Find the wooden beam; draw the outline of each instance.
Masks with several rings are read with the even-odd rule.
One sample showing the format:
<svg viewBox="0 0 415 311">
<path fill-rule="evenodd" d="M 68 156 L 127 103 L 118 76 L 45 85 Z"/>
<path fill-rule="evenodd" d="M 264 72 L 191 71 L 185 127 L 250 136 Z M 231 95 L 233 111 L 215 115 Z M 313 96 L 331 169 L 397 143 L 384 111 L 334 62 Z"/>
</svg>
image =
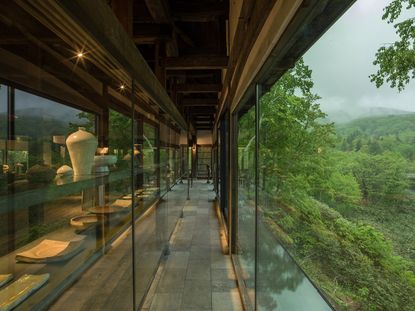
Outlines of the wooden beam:
<svg viewBox="0 0 415 311">
<path fill-rule="evenodd" d="M 176 90 L 179 93 L 216 93 L 221 91 L 222 89 L 222 85 L 220 84 L 178 84 Z"/>
<path fill-rule="evenodd" d="M 179 7 L 175 7 L 173 14 L 173 18 L 175 21 L 188 22 L 208 22 L 217 20 L 220 16 L 226 16 L 228 13 L 229 4 L 225 0 L 224 2 L 210 3 L 197 3 L 199 2 L 188 3 L 184 6 Z"/>
<path fill-rule="evenodd" d="M 218 99 L 212 98 L 183 98 L 181 102 L 182 106 L 192 106 L 196 107 L 213 106 L 217 106 L 218 104 Z"/>
<path fill-rule="evenodd" d="M 169 70 L 195 69 L 222 69 L 227 67 L 228 61 L 228 57 L 220 55 L 190 55 L 192 56 L 170 57 L 166 58 L 166 69 Z"/>
<path fill-rule="evenodd" d="M 156 44 L 160 42 L 170 41 L 173 40 L 173 30 L 170 25 L 162 24 L 135 23 L 134 26 L 133 37 L 133 41 L 137 44 Z"/>
<path fill-rule="evenodd" d="M 133 0 L 111 0 L 111 7 L 114 13 L 117 17 L 119 21 L 130 37 L 133 35 Z"/>
<path fill-rule="evenodd" d="M 164 88 L 166 88 L 166 77 L 164 64 L 165 52 L 165 44 L 161 43 L 160 43 L 156 45 L 155 54 L 155 74 L 159 81 L 163 87 Z"/>
<path fill-rule="evenodd" d="M 168 4 L 165 0 L 145 0 L 145 2 L 150 13 L 153 19 L 156 23 L 164 23 L 168 24 L 171 22 L 171 18 L 169 9 Z"/>
<path fill-rule="evenodd" d="M 155 22 L 161 24 L 170 24 L 174 30 L 185 42 L 191 46 L 195 46 L 193 42 L 180 28 L 175 25 L 170 13 L 168 2 L 165 0 L 144 0 L 150 13 Z M 176 40 L 172 47 L 177 46 L 177 41 L 174 37 L 173 40 Z M 177 55 L 175 52 L 173 55 Z"/>
<path fill-rule="evenodd" d="M 190 115 L 208 115 L 215 114 L 216 112 L 216 110 L 192 110 L 187 113 Z"/>
</svg>

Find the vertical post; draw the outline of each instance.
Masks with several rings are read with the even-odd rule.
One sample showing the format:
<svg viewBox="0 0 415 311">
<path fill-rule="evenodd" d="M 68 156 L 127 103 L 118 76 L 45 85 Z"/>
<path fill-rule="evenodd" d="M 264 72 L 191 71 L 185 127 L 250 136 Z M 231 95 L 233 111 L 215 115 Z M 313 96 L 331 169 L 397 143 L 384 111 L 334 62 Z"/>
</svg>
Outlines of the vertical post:
<svg viewBox="0 0 415 311">
<path fill-rule="evenodd" d="M 108 86 L 104 85 L 103 91 L 103 95 L 105 102 L 102 108 L 102 112 L 98 117 L 98 122 L 96 122 L 96 133 L 98 138 L 98 142 L 100 147 L 107 147 L 109 142 L 108 143 L 109 131 L 109 103 Z"/>
<path fill-rule="evenodd" d="M 237 162 L 238 156 L 237 125 L 238 119 L 236 113 L 230 115 L 230 145 L 234 147 L 230 147 L 230 169 L 231 173 L 230 184 L 230 189 L 232 189 L 229 202 L 228 218 L 228 223 L 230 224 L 229 235 L 229 249 L 232 254 L 237 254 L 237 245 L 236 241 L 237 239 L 238 221 L 237 223 L 238 215 L 237 203 L 238 201 L 238 171 Z"/>
<path fill-rule="evenodd" d="M 8 164 L 8 156 L 9 142 L 15 139 L 15 96 L 14 88 L 7 86 L 7 132 L 5 154 L 5 163 Z M 11 183 L 11 186 L 8 191 L 7 202 L 7 207 L 8 211 L 7 215 L 8 219 L 8 252 L 11 252 L 15 250 L 15 235 L 16 231 L 15 224 L 15 216 L 14 201 L 11 196 L 14 192 L 14 183 Z M 8 179 L 8 176 L 5 177 Z"/>
<path fill-rule="evenodd" d="M 190 169 L 192 169 L 188 167 L 187 170 L 187 200 L 190 200 Z M 186 160 L 189 165 L 189 147 L 187 147 L 186 150 Z M 189 133 L 190 125 L 188 120 L 188 129 L 187 136 Z M 186 145 L 189 146 L 189 138 L 187 137 L 188 144 Z"/>
<path fill-rule="evenodd" d="M 258 265 L 259 252 L 258 243 L 259 243 L 258 236 L 258 207 L 259 195 L 258 191 L 259 183 L 259 152 L 260 140 L 259 142 L 260 136 L 260 124 L 259 120 L 260 116 L 260 98 L 262 94 L 262 86 L 258 83 L 255 88 L 255 133 L 256 137 L 255 144 L 255 261 L 254 265 L 255 273 L 255 302 L 254 307 L 256 311 L 258 307 L 258 298 L 257 300 L 258 292 L 258 270 L 259 272 Z"/>
<path fill-rule="evenodd" d="M 135 176 L 135 172 L 134 147 L 135 149 L 134 142 L 134 138 L 135 130 L 134 132 L 135 114 L 135 84 L 133 79 L 131 82 L 131 103 L 132 111 L 131 116 L 132 120 L 131 125 L 131 190 L 132 194 L 131 207 L 131 218 L 132 250 L 132 266 L 133 282 L 132 286 L 133 294 L 133 307 L 136 311 L 136 277 L 135 260 L 136 262 L 135 255 Z"/>
</svg>

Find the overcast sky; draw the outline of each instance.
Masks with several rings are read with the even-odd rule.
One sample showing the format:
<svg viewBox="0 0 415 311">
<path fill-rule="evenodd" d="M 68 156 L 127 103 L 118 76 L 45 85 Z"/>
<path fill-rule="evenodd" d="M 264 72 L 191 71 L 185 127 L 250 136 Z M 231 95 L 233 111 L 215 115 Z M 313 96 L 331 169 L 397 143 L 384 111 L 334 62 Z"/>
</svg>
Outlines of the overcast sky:
<svg viewBox="0 0 415 311">
<path fill-rule="evenodd" d="M 392 0 L 358 0 L 337 22 L 304 56 L 305 61 L 313 71 L 313 79 L 315 83 L 314 91 L 322 97 L 321 104 L 322 109 L 327 112 L 339 110 L 350 112 L 362 111 L 369 107 L 386 107 L 411 111 L 415 111 L 415 81 L 411 82 L 402 93 L 385 85 L 378 89 L 370 81 L 368 76 L 376 71 L 376 67 L 372 64 L 377 50 L 382 44 L 394 42 L 397 37 L 392 24 L 382 20 L 383 8 Z M 412 9 L 411 16 L 415 15 Z M 405 16 L 409 16 L 407 11 Z"/>
</svg>

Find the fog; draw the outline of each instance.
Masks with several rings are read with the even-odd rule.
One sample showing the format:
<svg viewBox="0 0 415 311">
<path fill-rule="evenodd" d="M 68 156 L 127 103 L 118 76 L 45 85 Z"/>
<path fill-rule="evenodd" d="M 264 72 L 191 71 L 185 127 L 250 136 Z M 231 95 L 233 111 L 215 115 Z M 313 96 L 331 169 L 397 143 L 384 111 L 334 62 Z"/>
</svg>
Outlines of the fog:
<svg viewBox="0 0 415 311">
<path fill-rule="evenodd" d="M 400 93 L 386 84 L 379 89 L 369 80 L 369 75 L 377 71 L 377 67 L 373 65 L 377 49 L 385 44 L 392 43 L 397 39 L 393 25 L 382 20 L 383 8 L 392 0 L 358 0 L 320 39 L 304 56 L 305 63 L 313 70 L 313 79 L 315 83 L 314 91 L 322 97 L 320 103 L 323 110 L 329 114 L 329 118 L 335 121 L 345 121 L 362 116 L 372 115 L 401 113 L 405 111 L 415 112 L 414 100 L 415 96 L 415 85 L 414 81 L 407 85 L 405 90 Z M 404 17 L 414 16 L 415 10 L 405 13 Z"/>
</svg>

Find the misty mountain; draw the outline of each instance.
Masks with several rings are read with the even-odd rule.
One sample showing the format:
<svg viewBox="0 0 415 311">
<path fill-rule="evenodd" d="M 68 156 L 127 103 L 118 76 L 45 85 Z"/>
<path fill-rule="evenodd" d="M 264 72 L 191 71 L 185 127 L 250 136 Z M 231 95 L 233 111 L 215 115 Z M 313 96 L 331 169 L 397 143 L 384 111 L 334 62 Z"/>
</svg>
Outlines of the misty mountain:
<svg viewBox="0 0 415 311">
<path fill-rule="evenodd" d="M 358 119 L 374 117 L 393 116 L 405 115 L 409 114 L 413 114 L 413 112 L 397 109 L 382 107 L 357 107 L 355 111 L 349 110 L 334 110 L 330 111 L 329 109 L 324 109 L 328 116 L 326 119 L 331 122 L 340 123 L 347 123 Z"/>
<path fill-rule="evenodd" d="M 16 113 L 17 118 L 24 117 L 24 118 L 33 117 L 41 118 L 45 120 L 54 120 L 66 123 L 73 122 L 79 122 L 78 113 L 80 111 L 67 107 L 60 109 L 61 107 L 57 105 L 53 108 L 55 109 L 50 109 L 42 107 L 35 107 L 20 109 L 16 109 L 15 115 Z"/>
</svg>

